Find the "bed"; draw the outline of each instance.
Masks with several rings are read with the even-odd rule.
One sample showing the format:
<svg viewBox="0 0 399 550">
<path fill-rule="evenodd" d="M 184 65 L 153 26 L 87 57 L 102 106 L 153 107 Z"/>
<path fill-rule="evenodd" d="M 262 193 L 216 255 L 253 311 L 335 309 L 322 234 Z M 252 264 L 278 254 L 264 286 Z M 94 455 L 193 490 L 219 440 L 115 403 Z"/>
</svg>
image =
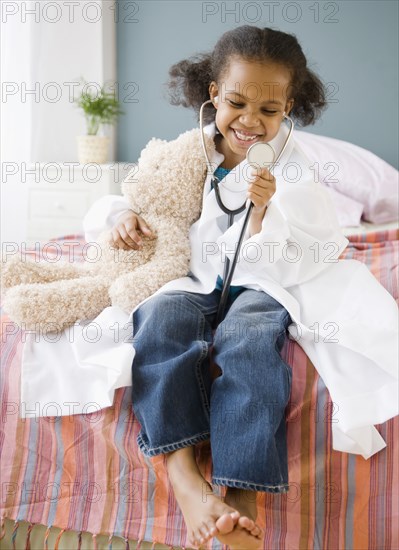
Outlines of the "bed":
<svg viewBox="0 0 399 550">
<path fill-rule="evenodd" d="M 155 549 L 157 542 L 167 548 L 184 548 L 186 544 L 186 527 L 168 482 L 163 456 L 147 459 L 139 452 L 136 441 L 139 425 L 132 412 L 130 388 L 118 388 L 113 406 L 96 413 L 72 416 L 23 419 L 19 417 L 19 378 L 24 335 L 2 312 L 1 415 L 2 479 L 1 505 L 3 548 L 99 548 L 100 540 L 103 548 L 144 548 L 146 540 Z M 266 530 L 264 549 L 398 549 L 399 494 L 399 417 L 376 427 L 388 446 L 368 460 L 355 455 L 338 452 L 332 449 L 331 424 L 334 420 L 334 409 L 325 386 L 311 363 L 297 342 L 288 338 L 281 354 L 293 368 L 292 391 L 287 413 L 290 490 L 284 495 L 258 494 L 258 521 Z M 398 254 L 399 232 L 396 224 L 364 224 L 346 230 L 350 243 L 340 258 L 363 261 L 381 283 L 398 302 Z M 209 445 L 207 441 L 197 448 L 197 459 L 208 480 L 212 469 Z M 79 240 L 82 249 L 84 241 L 80 234 L 56 239 L 66 253 L 68 242 Z M 37 526 L 41 526 L 41 545 L 31 546 Z M 205 548 L 222 549 L 222 545 L 215 539 Z M 3 523 L 8 525 L 6 536 Z"/>
</svg>

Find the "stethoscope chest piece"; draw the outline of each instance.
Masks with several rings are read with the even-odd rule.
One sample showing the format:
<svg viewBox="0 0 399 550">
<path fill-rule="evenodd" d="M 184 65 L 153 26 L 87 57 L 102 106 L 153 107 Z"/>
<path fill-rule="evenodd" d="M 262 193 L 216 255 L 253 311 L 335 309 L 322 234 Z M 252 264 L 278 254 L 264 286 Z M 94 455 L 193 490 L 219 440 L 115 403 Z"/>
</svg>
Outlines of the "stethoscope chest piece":
<svg viewBox="0 0 399 550">
<path fill-rule="evenodd" d="M 273 148 L 269 143 L 261 142 L 257 142 L 250 146 L 247 151 L 246 158 L 249 164 L 255 168 L 263 168 L 268 167 L 274 163 L 276 156 L 275 152 Z"/>
</svg>

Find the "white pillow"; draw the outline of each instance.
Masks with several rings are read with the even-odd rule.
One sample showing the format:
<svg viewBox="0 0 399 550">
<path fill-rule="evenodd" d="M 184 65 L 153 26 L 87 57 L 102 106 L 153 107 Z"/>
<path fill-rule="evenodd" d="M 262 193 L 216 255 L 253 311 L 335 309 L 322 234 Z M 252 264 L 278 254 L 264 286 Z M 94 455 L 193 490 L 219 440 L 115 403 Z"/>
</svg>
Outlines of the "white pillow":
<svg viewBox="0 0 399 550">
<path fill-rule="evenodd" d="M 356 227 L 360 226 L 364 208 L 362 204 L 357 201 L 338 192 L 331 187 L 327 187 L 327 190 L 334 204 L 336 214 L 340 227 Z"/>
<path fill-rule="evenodd" d="M 311 162 L 319 165 L 312 168 L 315 176 L 317 167 L 319 181 L 339 193 L 346 196 L 363 205 L 363 219 L 376 224 L 396 221 L 399 217 L 399 201 L 398 194 L 399 172 L 385 161 L 369 151 L 353 144 L 345 141 L 300 131 L 295 131 L 295 139 Z"/>
</svg>

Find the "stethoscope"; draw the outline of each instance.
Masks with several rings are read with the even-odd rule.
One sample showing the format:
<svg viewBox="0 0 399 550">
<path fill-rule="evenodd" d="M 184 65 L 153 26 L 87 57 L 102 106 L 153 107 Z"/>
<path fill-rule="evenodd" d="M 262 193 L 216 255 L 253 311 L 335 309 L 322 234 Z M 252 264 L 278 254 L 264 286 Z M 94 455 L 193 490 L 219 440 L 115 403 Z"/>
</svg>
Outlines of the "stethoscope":
<svg viewBox="0 0 399 550">
<path fill-rule="evenodd" d="M 274 148 L 268 143 L 264 142 L 257 142 L 250 146 L 246 154 L 246 159 L 249 164 L 255 168 L 266 167 L 271 171 L 283 155 L 291 137 L 294 127 L 294 122 L 284 111 L 283 115 L 284 119 L 290 122 L 290 129 L 283 146 L 277 158 Z M 219 324 L 223 317 L 224 312 L 229 294 L 229 290 L 243 240 L 254 204 L 250 202 L 246 214 L 231 267 L 229 258 L 226 258 L 223 276 L 223 286 L 216 318 L 216 326 Z M 208 155 L 205 143 L 203 125 L 203 110 L 206 105 L 214 101 L 208 100 L 201 105 L 199 116 L 200 133 L 202 146 L 207 166 L 207 172 L 211 177 L 211 185 L 214 188 L 216 201 L 221 210 L 228 215 L 228 229 L 234 222 L 234 217 L 245 210 L 247 201 L 240 207 L 236 209 L 228 209 L 224 204 L 221 198 L 218 178 L 213 175 L 214 171 Z"/>
</svg>

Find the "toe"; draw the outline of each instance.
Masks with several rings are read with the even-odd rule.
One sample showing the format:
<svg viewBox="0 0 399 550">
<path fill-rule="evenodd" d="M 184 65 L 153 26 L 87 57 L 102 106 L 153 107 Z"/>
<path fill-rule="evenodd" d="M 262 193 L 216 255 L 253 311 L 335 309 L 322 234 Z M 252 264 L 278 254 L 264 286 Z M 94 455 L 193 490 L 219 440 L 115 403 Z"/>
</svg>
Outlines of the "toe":
<svg viewBox="0 0 399 550">
<path fill-rule="evenodd" d="M 198 548 L 199 546 L 199 544 L 196 539 L 194 535 L 190 536 L 192 537 L 189 537 L 188 541 L 190 545 L 190 547 L 194 548 Z"/>
<path fill-rule="evenodd" d="M 206 524 L 204 522 L 199 528 L 200 534 L 201 532 L 201 543 L 202 543 L 209 539 L 210 535 L 209 530 Z"/>
<path fill-rule="evenodd" d="M 212 520 L 207 523 L 207 529 L 209 533 L 209 537 L 215 536 L 218 531 L 217 527 L 216 526 L 214 521 Z"/>
<path fill-rule="evenodd" d="M 200 531 L 198 530 L 196 530 L 193 534 L 193 540 L 195 548 L 199 548 L 202 543 L 203 539 L 203 537 Z"/>
<path fill-rule="evenodd" d="M 254 529 L 251 530 L 251 533 L 253 536 L 260 537 L 262 533 L 262 531 L 258 525 L 257 527 L 256 523 Z"/>
<path fill-rule="evenodd" d="M 256 525 L 255 522 L 246 516 L 241 516 L 238 521 L 238 524 L 242 527 L 250 531 L 255 528 Z"/>
<path fill-rule="evenodd" d="M 246 516 L 241 516 L 238 523 L 240 527 L 244 528 L 245 529 L 250 532 L 250 534 L 258 538 L 262 538 L 263 534 L 261 528 L 251 519 Z"/>
<path fill-rule="evenodd" d="M 216 522 L 216 526 L 218 530 L 221 534 L 225 534 L 229 533 L 234 529 L 234 525 L 235 525 L 234 519 L 231 514 L 226 513 L 221 516 Z"/>
</svg>

